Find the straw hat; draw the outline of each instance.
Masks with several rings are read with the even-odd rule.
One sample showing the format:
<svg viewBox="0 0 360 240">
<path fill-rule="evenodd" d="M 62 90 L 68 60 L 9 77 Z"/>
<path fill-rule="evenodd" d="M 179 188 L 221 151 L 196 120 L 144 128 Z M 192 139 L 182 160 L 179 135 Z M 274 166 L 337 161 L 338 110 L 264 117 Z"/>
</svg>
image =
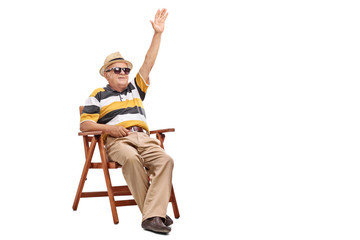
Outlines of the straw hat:
<svg viewBox="0 0 360 240">
<path fill-rule="evenodd" d="M 107 67 L 114 63 L 118 62 L 122 62 L 127 63 L 128 66 L 131 70 L 133 67 L 132 63 L 124 59 L 120 53 L 121 52 L 116 52 L 107 56 L 104 62 L 104 64 L 101 68 L 99 72 L 104 78 L 104 72 Z"/>
</svg>

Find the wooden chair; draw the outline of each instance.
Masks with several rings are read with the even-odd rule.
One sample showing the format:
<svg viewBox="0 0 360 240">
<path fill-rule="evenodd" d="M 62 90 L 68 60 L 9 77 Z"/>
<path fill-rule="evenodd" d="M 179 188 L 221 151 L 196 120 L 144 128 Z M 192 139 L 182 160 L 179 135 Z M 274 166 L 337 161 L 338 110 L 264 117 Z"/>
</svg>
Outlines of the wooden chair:
<svg viewBox="0 0 360 240">
<path fill-rule="evenodd" d="M 121 200 L 115 201 L 115 196 L 123 196 L 132 195 L 128 187 L 129 186 L 112 186 L 109 171 L 109 169 L 115 169 L 123 167 L 115 162 L 108 162 L 107 160 L 102 133 L 101 131 L 94 131 L 92 132 L 79 132 L 78 135 L 83 137 L 84 146 L 86 159 L 85 163 L 76 195 L 73 205 L 73 210 L 76 211 L 80 200 L 80 198 L 95 197 L 103 197 L 108 196 L 110 201 L 111 210 L 113 218 L 114 224 L 117 224 L 119 222 L 116 207 L 123 206 L 136 205 L 135 199 L 125 200 Z M 88 192 L 83 192 L 83 189 L 88 172 L 89 169 L 103 169 L 107 190 L 108 191 Z M 157 138 L 161 143 L 161 147 L 164 148 L 163 144 L 165 137 L 165 132 L 173 132 L 175 131 L 174 127 L 169 129 L 166 129 L 151 131 L 150 134 L 155 134 Z M 173 209 L 175 218 L 179 218 L 180 216 L 174 192 L 173 187 L 172 188 L 171 195 L 169 200 L 172 204 Z M 92 162 L 93 155 L 96 145 L 98 145 L 100 156 L 101 162 Z M 80 106 L 80 115 L 83 109 L 83 106 Z"/>
</svg>

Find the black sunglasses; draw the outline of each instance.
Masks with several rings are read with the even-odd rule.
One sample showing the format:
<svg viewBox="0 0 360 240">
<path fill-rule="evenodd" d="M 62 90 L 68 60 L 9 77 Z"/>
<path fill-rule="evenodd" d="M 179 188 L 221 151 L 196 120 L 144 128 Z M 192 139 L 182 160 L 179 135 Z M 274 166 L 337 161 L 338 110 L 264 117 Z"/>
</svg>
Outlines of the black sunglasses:
<svg viewBox="0 0 360 240">
<path fill-rule="evenodd" d="M 123 72 L 127 75 L 129 74 L 131 70 L 130 68 L 125 68 L 116 67 L 106 70 L 106 72 L 111 72 L 109 71 L 114 70 L 115 75 L 116 74 L 120 74 L 122 70 L 123 71 L 125 71 Z"/>
</svg>

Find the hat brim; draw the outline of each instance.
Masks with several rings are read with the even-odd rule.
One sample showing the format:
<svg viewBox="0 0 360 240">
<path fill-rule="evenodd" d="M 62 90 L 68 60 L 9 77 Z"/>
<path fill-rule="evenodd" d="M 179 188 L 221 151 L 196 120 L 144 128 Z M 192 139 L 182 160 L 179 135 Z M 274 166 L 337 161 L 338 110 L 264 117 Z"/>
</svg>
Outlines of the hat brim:
<svg viewBox="0 0 360 240">
<path fill-rule="evenodd" d="M 126 63 L 131 70 L 133 67 L 132 63 L 126 60 L 116 60 L 111 62 L 110 62 L 102 66 L 100 70 L 99 71 L 100 75 L 104 77 L 104 72 L 107 67 L 115 63 L 122 62 L 122 63 Z"/>
</svg>

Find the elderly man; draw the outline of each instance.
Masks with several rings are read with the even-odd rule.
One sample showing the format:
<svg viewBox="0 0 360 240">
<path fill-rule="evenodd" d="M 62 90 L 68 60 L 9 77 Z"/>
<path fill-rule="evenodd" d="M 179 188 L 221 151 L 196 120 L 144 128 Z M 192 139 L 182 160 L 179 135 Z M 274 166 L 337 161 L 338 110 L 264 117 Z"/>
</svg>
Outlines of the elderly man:
<svg viewBox="0 0 360 240">
<path fill-rule="evenodd" d="M 158 52 L 166 18 L 168 14 L 166 9 L 156 11 L 155 20 L 150 22 L 155 32 L 149 49 L 146 55 L 144 62 L 133 81 L 128 82 L 129 74 L 132 68 L 132 63 L 124 59 L 119 52 L 111 54 L 105 59 L 104 65 L 100 68 L 100 73 L 109 82 L 106 87 L 96 89 L 87 100 L 81 116 L 80 131 L 91 131 L 102 130 L 106 135 L 106 148 L 109 159 L 122 165 L 123 175 L 136 202 L 142 214 L 142 227 L 147 230 L 163 233 L 171 232 L 170 226 L 173 222 L 166 214 L 167 207 L 171 192 L 173 163 L 172 158 L 163 151 L 158 140 L 148 137 L 149 130 L 143 105 L 143 101 L 150 83 L 149 74 L 155 62 Z M 152 181 L 149 185 L 149 176 Z"/>
</svg>

